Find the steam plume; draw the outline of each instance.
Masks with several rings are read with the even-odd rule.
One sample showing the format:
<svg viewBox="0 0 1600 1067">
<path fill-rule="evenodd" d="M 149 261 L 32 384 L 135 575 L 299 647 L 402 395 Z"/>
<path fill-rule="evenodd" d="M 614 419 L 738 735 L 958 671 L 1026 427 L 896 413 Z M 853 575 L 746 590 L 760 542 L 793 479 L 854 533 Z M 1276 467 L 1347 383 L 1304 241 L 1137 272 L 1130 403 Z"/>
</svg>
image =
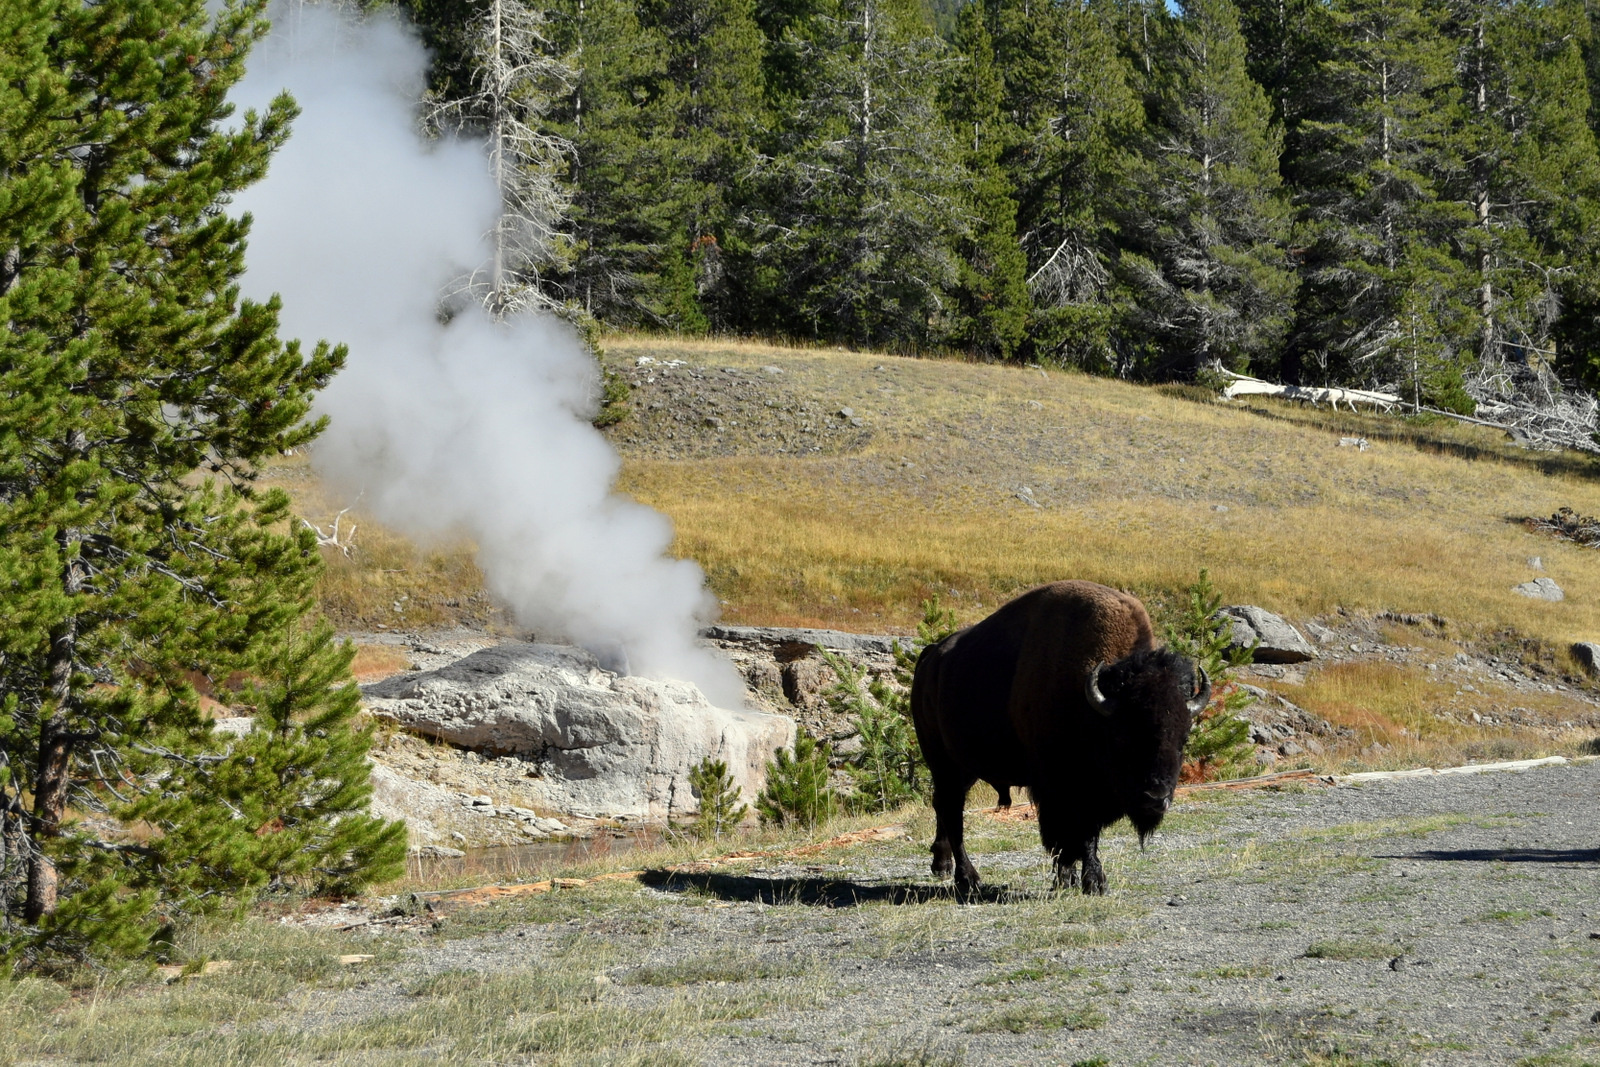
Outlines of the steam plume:
<svg viewBox="0 0 1600 1067">
<path fill-rule="evenodd" d="M 428 60 L 422 47 L 399 22 L 382 16 L 355 23 L 328 9 L 279 5 L 277 28 L 259 48 L 235 97 L 242 107 L 258 107 L 287 87 L 304 111 L 265 180 L 239 197 L 234 209 L 254 214 L 244 289 L 254 298 L 283 295 L 283 335 L 348 343 L 349 363 L 318 402 L 332 423 L 313 454 L 320 473 L 386 525 L 423 540 L 464 533 L 475 541 L 490 590 L 511 608 L 520 623 L 545 634 L 559 633 L 638 673 L 692 680 L 717 704 L 740 707 L 744 689 L 732 667 L 695 643 L 695 631 L 716 612 L 697 565 L 665 556 L 672 530 L 664 516 L 611 492 L 620 460 L 588 421 L 598 392 L 595 366 L 569 325 L 548 316 L 524 315 L 498 323 L 474 306 L 441 325 L 436 312 L 444 283 L 486 260 L 484 238 L 500 207 L 479 144 L 463 141 L 428 144 L 418 136 L 415 114 Z"/>
</svg>

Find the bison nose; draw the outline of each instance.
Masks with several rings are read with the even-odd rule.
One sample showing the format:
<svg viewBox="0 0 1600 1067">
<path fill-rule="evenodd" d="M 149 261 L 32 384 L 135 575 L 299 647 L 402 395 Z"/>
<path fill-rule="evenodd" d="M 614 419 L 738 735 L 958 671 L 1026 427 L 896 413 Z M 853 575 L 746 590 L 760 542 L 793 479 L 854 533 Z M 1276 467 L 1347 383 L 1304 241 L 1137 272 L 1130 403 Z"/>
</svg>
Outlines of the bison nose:
<svg viewBox="0 0 1600 1067">
<path fill-rule="evenodd" d="M 1162 811 L 1165 812 L 1170 809 L 1171 803 L 1171 799 L 1170 791 L 1166 789 L 1154 789 L 1147 790 L 1145 795 L 1152 800 L 1160 803 Z"/>
</svg>

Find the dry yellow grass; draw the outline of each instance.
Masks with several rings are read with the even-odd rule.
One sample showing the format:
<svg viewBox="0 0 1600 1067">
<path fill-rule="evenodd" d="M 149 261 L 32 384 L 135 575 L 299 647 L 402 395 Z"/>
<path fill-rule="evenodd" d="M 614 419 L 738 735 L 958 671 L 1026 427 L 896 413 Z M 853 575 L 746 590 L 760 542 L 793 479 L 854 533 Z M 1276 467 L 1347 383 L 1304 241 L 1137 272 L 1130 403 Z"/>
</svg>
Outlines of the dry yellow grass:
<svg viewBox="0 0 1600 1067">
<path fill-rule="evenodd" d="M 494 625 L 503 619 L 483 587 L 483 577 L 474 560 L 474 546 L 464 541 L 420 546 L 373 521 L 355 501 L 338 498 L 316 476 L 305 452 L 277 460 L 263 473 L 262 484 L 284 488 L 292 497 L 297 514 L 327 533 L 338 518 L 341 544 L 349 549 L 323 548 L 325 572 L 318 591 L 323 611 L 341 628 L 353 630 L 380 628 L 431 628 L 458 625 Z"/>
<path fill-rule="evenodd" d="M 1095 579 L 1166 603 L 1205 566 L 1229 600 L 1253 602 L 1301 619 L 1337 608 L 1434 612 L 1467 627 L 1508 627 L 1556 643 L 1600 635 L 1600 553 L 1535 536 L 1511 519 L 1571 506 L 1585 513 L 1600 511 L 1600 491 L 1588 460 L 1522 452 L 1474 428 L 1424 426 L 1276 407 L 1266 415 L 1237 405 L 1199 403 L 1167 391 L 1061 372 L 738 343 L 623 337 L 608 342 L 609 356 L 620 365 L 648 353 L 717 366 L 780 366 L 790 387 L 807 389 L 863 415 L 874 436 L 863 452 L 795 458 L 754 454 L 666 462 L 638 450 L 627 455 L 621 487 L 675 520 L 680 552 L 703 563 L 730 619 L 749 622 L 810 622 L 860 629 L 910 626 L 921 598 L 940 591 L 968 621 L 1030 584 L 1067 576 Z M 1561 604 L 1529 600 L 1510 588 L 1536 575 L 1526 561 L 1536 554 L 1569 595 Z M 1337 438 L 1353 428 L 1366 430 L 1371 449 L 1340 448 Z M 1044 507 L 1033 508 L 1015 496 L 1025 483 Z"/>
</svg>

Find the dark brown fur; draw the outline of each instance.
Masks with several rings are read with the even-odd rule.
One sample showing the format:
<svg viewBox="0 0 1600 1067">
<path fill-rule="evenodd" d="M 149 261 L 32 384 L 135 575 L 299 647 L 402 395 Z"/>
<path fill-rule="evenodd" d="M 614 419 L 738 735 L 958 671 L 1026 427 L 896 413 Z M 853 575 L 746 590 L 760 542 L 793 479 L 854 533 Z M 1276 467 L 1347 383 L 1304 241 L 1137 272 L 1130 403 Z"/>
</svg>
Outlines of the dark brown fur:
<svg viewBox="0 0 1600 1067">
<path fill-rule="evenodd" d="M 964 849 L 962 814 L 967 792 L 976 780 L 1027 787 L 1037 808 L 1042 844 L 1054 859 L 1060 884 L 1081 884 L 1085 893 L 1104 893 L 1105 879 L 1097 854 L 1100 831 L 1127 815 L 1144 838 L 1156 828 L 1172 798 L 1192 717 L 1187 704 L 1196 690 L 1192 663 L 1156 645 L 1147 612 L 1135 596 L 1087 581 L 1063 581 L 1029 590 L 979 623 L 926 648 L 917 665 L 912 690 L 914 724 L 932 775 L 937 826 L 932 852 L 935 874 L 954 874 L 959 888 L 970 889 L 980 880 Z M 1088 676 L 1101 663 L 1100 688 L 1113 712 L 1107 716 L 1095 711 L 1085 693 Z"/>
</svg>

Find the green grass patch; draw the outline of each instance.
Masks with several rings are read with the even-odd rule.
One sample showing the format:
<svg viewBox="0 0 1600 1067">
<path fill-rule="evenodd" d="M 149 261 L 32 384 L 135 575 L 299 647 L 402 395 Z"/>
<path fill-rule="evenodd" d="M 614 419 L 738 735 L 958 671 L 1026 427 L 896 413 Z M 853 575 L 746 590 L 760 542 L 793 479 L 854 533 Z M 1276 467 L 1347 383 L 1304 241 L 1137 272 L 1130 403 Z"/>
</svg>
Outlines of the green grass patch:
<svg viewBox="0 0 1600 1067">
<path fill-rule="evenodd" d="M 1274 969 L 1271 965 L 1259 964 L 1225 964 L 1193 972 L 1192 977 L 1200 979 L 1249 979 L 1266 977 L 1274 974 Z"/>
<path fill-rule="evenodd" d="M 1407 952 L 1405 945 L 1374 939 L 1348 938 L 1313 942 L 1303 954 L 1305 958 L 1339 961 L 1349 961 L 1387 959 Z"/>
<path fill-rule="evenodd" d="M 1106 1024 L 1107 1016 L 1091 1007 L 1067 1008 L 1052 1004 L 1029 1003 L 1017 1005 L 990 1014 L 968 1025 L 967 1030 L 974 1033 L 1007 1032 L 1016 1034 L 1063 1029 L 1076 1031 L 1098 1029 Z"/>
</svg>

